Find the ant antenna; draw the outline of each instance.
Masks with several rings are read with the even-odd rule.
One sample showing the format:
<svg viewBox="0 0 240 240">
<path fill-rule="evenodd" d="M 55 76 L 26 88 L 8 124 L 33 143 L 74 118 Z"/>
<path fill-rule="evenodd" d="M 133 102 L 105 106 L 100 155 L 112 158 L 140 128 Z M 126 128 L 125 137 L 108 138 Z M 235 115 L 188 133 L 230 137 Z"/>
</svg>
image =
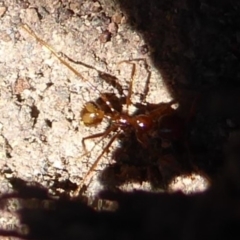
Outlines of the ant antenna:
<svg viewBox="0 0 240 240">
<path fill-rule="evenodd" d="M 92 83 L 85 78 L 84 79 L 83 75 L 74 68 L 60 56 L 58 55 L 61 55 L 66 56 L 66 55 L 60 52 L 56 52 L 50 45 L 38 36 L 35 33 L 27 24 L 23 24 L 19 27 L 22 28 L 24 30 L 37 40 L 40 44 L 48 49 L 59 61 L 69 69 L 77 76 L 88 83 L 90 87 L 99 92 L 101 98 L 110 109 L 112 112 L 116 112 L 111 103 L 108 99 L 106 95 L 101 93 Z M 83 64 L 79 63 L 85 67 L 94 69 L 94 68 L 86 64 Z M 99 72 L 96 68 L 95 70 Z"/>
</svg>

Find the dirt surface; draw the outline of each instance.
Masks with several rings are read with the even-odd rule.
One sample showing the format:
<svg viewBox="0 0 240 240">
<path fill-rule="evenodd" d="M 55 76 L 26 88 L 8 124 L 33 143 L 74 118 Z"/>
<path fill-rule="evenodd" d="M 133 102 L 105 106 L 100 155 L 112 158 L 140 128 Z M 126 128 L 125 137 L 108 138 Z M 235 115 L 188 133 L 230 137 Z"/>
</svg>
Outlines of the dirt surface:
<svg viewBox="0 0 240 240">
<path fill-rule="evenodd" d="M 94 177 L 86 181 L 86 190 L 80 193 L 90 198 L 103 188 L 130 190 L 137 189 L 153 190 L 166 189 L 180 189 L 188 193 L 205 189 L 208 182 L 199 173 L 213 180 L 224 159 L 224 149 L 229 140 L 238 139 L 239 115 L 239 72 L 239 31 L 237 22 L 239 10 L 239 4 L 231 0 L 227 6 L 222 0 L 217 4 L 213 1 L 195 1 L 191 4 L 187 1 L 149 1 L 92 1 L 16 1 L 0 1 L 0 48 L 1 60 L 0 89 L 1 93 L 0 104 L 1 111 L 0 120 L 0 166 L 1 172 L 0 190 L 2 194 L 12 190 L 12 178 L 18 178 L 30 182 L 36 182 L 46 187 L 54 194 L 72 194 L 111 138 L 112 133 L 101 141 L 97 138 L 86 141 L 86 147 L 91 153 L 85 156 L 82 144 L 83 137 L 102 132 L 108 124 L 107 120 L 94 127 L 86 127 L 81 121 L 81 112 L 86 102 L 98 99 L 101 93 L 113 93 L 119 97 L 118 89 L 99 76 L 103 72 L 116 77 L 126 96 L 128 94 L 132 65 L 127 62 L 119 64 L 123 60 L 136 60 L 136 75 L 133 83 L 132 102 L 142 110 L 148 110 L 147 106 L 175 100 L 178 104 L 177 116 L 184 121 L 184 137 L 180 144 L 170 140 L 151 139 L 151 148 L 144 148 L 131 133 L 121 135 L 106 152 L 94 171 Z M 66 54 L 73 62 L 65 58 L 84 78 L 79 77 L 65 66 L 33 37 L 22 28 L 22 24 L 26 24 L 41 38 L 57 51 Z M 0 224 L 6 226 L 4 219 Z M 150 82 L 147 74 L 151 73 Z M 129 108 L 132 113 L 136 108 Z M 187 163 L 180 162 L 187 158 Z M 188 178 L 179 177 L 181 174 Z"/>
</svg>

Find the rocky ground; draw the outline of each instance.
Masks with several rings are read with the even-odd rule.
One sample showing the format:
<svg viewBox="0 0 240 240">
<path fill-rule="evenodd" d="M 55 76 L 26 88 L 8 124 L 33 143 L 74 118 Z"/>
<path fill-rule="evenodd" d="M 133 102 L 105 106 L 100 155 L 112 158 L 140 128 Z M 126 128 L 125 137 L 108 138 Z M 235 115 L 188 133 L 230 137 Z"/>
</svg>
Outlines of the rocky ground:
<svg viewBox="0 0 240 240">
<path fill-rule="evenodd" d="M 129 190 L 140 189 L 156 191 L 180 189 L 187 193 L 204 190 L 210 182 L 214 182 L 226 155 L 225 148 L 232 142 L 237 143 L 239 136 L 239 89 L 239 3 L 234 1 L 227 2 L 203 1 L 112 1 L 108 0 L 94 1 L 29 1 L 9 0 L 0 2 L 0 48 L 1 58 L 0 89 L 1 93 L 0 104 L 1 111 L 0 120 L 0 189 L 1 193 L 11 192 L 17 178 L 30 183 L 35 182 L 47 188 L 51 194 L 71 196 L 110 139 L 112 133 L 101 141 L 97 138 L 86 141 L 90 154 L 85 156 L 81 138 L 104 131 L 108 124 L 107 120 L 94 127 L 86 127 L 81 121 L 81 112 L 86 102 L 98 99 L 101 93 L 109 92 L 119 97 L 119 87 L 107 83 L 110 76 L 115 76 L 124 94 L 128 94 L 132 65 L 127 62 L 119 64 L 123 60 L 135 60 L 136 69 L 131 100 L 135 106 L 141 106 L 140 112 L 146 110 L 147 106 L 175 100 L 178 104 L 177 116 L 180 120 L 169 127 L 180 127 L 184 137 L 176 140 L 152 138 L 151 147 L 145 148 L 137 141 L 135 136 L 125 132 L 106 152 L 94 171 L 93 177 L 80 194 L 91 200 L 103 188 Z M 22 27 L 25 23 L 35 34 L 45 41 L 57 51 L 66 54 L 68 58 L 61 56 L 81 74 L 80 78 L 63 64 L 45 47 Z M 6 217 L 1 219 L 0 226 L 10 228 L 16 222 Z M 132 113 L 136 108 L 129 108 Z M 10 204 L 9 208 L 16 207 Z"/>
</svg>

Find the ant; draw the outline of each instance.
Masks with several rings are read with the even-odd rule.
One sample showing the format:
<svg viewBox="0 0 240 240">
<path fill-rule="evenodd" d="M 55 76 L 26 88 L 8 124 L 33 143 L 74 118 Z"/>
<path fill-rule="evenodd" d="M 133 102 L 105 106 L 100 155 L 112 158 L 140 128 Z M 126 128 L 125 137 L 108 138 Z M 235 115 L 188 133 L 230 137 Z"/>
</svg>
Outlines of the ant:
<svg viewBox="0 0 240 240">
<path fill-rule="evenodd" d="M 107 144 L 103 149 L 83 178 L 74 194 L 76 197 L 89 178 L 89 182 L 93 175 L 94 170 L 99 163 L 104 154 L 107 153 L 114 141 L 122 134 L 134 132 L 138 141 L 144 148 L 148 147 L 149 136 L 154 135 L 155 131 L 159 128 L 161 120 L 166 116 L 172 116 L 176 111 L 173 106 L 177 103 L 174 100 L 167 103 L 161 103 L 143 114 L 129 114 L 129 108 L 132 103 L 131 98 L 133 90 L 133 86 L 136 73 L 136 66 L 135 61 L 140 59 L 128 60 L 122 61 L 118 64 L 126 63 L 131 65 L 132 67 L 127 96 L 124 96 L 126 107 L 124 110 L 118 110 L 111 100 L 112 100 L 109 94 L 100 92 L 100 101 L 108 107 L 103 109 L 97 102 L 86 102 L 81 112 L 81 119 L 85 126 L 96 126 L 102 122 L 104 118 L 109 120 L 109 124 L 105 131 L 82 138 L 82 146 L 86 153 L 84 155 L 88 153 L 85 144 L 86 140 L 100 138 L 99 142 L 111 134 L 114 133 L 113 135 Z M 57 53 L 50 45 L 40 38 L 32 31 L 28 25 L 22 25 L 21 28 L 23 29 L 36 39 L 39 43 L 47 48 L 57 59 L 77 76 L 88 83 L 91 88 L 98 91 L 94 85 L 82 76 L 82 74 L 65 61 L 62 56 L 67 57 L 62 53 Z M 174 129 L 167 127 L 162 121 L 163 125 L 161 129 L 162 133 L 172 136 L 174 135 Z M 86 64 L 82 63 L 81 64 L 90 68 L 94 68 Z M 97 70 L 99 74 L 104 75 L 104 73 Z M 125 94 L 121 93 L 122 97 Z"/>
</svg>

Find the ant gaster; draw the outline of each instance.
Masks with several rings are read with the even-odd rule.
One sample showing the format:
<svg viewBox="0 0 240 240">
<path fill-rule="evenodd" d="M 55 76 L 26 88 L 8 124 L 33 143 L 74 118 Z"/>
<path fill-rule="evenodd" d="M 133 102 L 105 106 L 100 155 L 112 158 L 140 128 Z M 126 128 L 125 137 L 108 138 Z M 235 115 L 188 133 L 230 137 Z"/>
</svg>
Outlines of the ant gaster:
<svg viewBox="0 0 240 240">
<path fill-rule="evenodd" d="M 105 118 L 109 119 L 110 123 L 108 127 L 105 131 L 82 138 L 82 144 L 85 151 L 86 151 L 85 141 L 91 139 L 97 138 L 101 138 L 100 141 L 106 137 L 111 133 L 114 132 L 114 134 L 111 138 L 108 143 L 103 149 L 101 153 L 94 162 L 83 178 L 78 188 L 75 192 L 75 196 L 79 194 L 79 192 L 88 179 L 91 180 L 94 170 L 98 164 L 103 155 L 107 152 L 114 141 L 118 138 L 121 133 L 134 131 L 137 139 L 143 147 L 147 147 L 148 143 L 148 135 L 151 135 L 154 129 L 158 128 L 159 121 L 162 117 L 172 115 L 175 111 L 172 107 L 175 102 L 176 101 L 172 101 L 168 103 L 162 103 L 158 105 L 155 109 L 151 110 L 144 114 L 131 115 L 129 112 L 129 107 L 131 104 L 131 98 L 136 66 L 133 60 L 119 62 L 122 63 L 128 63 L 132 65 L 131 78 L 129 83 L 128 94 L 126 97 L 126 110 L 119 111 L 114 108 L 107 94 L 100 93 L 100 98 L 108 107 L 110 111 L 105 111 L 97 104 L 93 102 L 87 102 L 81 112 L 81 119 L 83 123 L 87 126 L 95 126 L 102 122 L 103 119 Z M 97 89 L 88 81 L 75 69 L 67 62 L 48 44 L 43 40 L 36 35 L 27 25 L 20 26 L 31 35 L 41 44 L 47 48 L 58 60 L 68 68 L 76 75 L 87 82 L 92 88 Z M 94 68 L 85 64 L 83 65 L 92 68 Z M 171 131 L 171 129 L 167 129 L 167 131 Z M 103 73 L 97 70 L 99 73 Z M 165 129 L 161 129 L 164 131 Z"/>
</svg>

